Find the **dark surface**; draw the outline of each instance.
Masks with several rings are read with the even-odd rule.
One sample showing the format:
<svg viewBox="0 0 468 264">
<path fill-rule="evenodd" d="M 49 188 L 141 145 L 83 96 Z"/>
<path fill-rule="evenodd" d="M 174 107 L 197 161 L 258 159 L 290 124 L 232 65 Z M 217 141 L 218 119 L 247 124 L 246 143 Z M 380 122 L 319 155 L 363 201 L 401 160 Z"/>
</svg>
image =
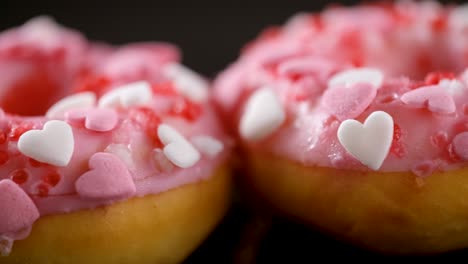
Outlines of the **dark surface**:
<svg viewBox="0 0 468 264">
<path fill-rule="evenodd" d="M 434 260 L 444 261 L 460 259 L 466 259 L 468 255 L 468 250 L 463 250 L 442 254 L 427 256 L 386 256 L 360 249 L 341 242 L 298 224 L 282 218 L 267 216 L 259 217 L 244 206 L 236 204 L 219 227 L 187 260 L 184 264 L 211 263 L 224 263 L 247 264 L 256 263 L 260 264 L 283 263 L 323 263 L 323 258 L 328 261 L 337 260 L 370 259 L 380 260 L 389 259 L 406 260 L 411 259 L 423 261 Z"/>
<path fill-rule="evenodd" d="M 281 24 L 290 16 L 301 11 L 317 11 L 328 5 L 327 1 L 302 0 L 294 1 L 220 1 L 209 3 L 201 1 L 194 3 L 179 1 L 141 1 L 137 0 L 124 2 L 114 1 L 38 1 L 0 0 L 0 30 L 21 24 L 35 16 L 45 14 L 54 17 L 58 22 L 81 31 L 90 39 L 119 44 L 138 41 L 147 41 L 164 40 L 178 45 L 183 51 L 185 64 L 206 75 L 211 78 L 236 58 L 242 46 L 257 35 L 266 25 Z M 185 263 L 311 263 L 321 258 L 332 259 L 348 259 L 352 257 L 376 257 L 375 254 L 349 246 L 287 220 L 258 213 L 237 200 L 225 219 L 217 229 L 195 253 Z M 467 256 L 466 250 L 437 256 L 431 256 L 431 259 Z M 359 1 L 334 1 L 349 4 Z"/>
</svg>

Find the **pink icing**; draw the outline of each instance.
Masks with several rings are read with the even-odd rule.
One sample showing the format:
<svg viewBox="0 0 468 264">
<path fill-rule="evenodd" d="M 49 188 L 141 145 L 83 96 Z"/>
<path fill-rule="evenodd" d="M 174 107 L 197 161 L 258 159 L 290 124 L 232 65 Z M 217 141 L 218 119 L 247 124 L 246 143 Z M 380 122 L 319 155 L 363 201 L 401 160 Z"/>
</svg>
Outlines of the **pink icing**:
<svg viewBox="0 0 468 264">
<path fill-rule="evenodd" d="M 335 87 L 326 91 L 323 95 L 322 101 L 324 106 L 329 112 L 340 120 L 345 120 L 350 118 L 354 118 L 360 115 L 370 104 L 374 99 L 376 95 L 376 89 L 369 84 L 365 83 L 360 83 L 351 87 L 347 87 L 343 86 L 339 87 Z"/>
<path fill-rule="evenodd" d="M 453 141 L 454 151 L 459 157 L 465 161 L 467 161 L 468 159 L 468 132 L 462 132 L 454 137 Z"/>
<path fill-rule="evenodd" d="M 392 116 L 394 123 L 394 137 L 388 154 L 379 171 L 412 171 L 421 176 L 440 170 L 447 170 L 463 167 L 463 141 L 453 140 L 456 135 L 468 131 L 466 103 L 468 99 L 468 86 L 466 68 L 468 64 L 468 24 L 460 16 L 461 8 L 442 6 L 435 2 L 421 2 L 404 1 L 393 4 L 371 4 L 352 7 L 333 7 L 316 14 L 301 14 L 294 17 L 283 27 L 274 27 L 267 30 L 245 48 L 240 58 L 217 77 L 213 96 L 225 120 L 231 120 L 230 128 L 237 134 L 239 129 L 238 121 L 244 112 L 246 101 L 254 91 L 266 86 L 271 87 L 280 99 L 287 118 L 280 128 L 257 144 L 242 142 L 246 147 L 269 152 L 306 165 L 359 170 L 369 169 L 350 155 L 337 139 L 337 130 L 344 119 L 352 118 L 362 122 L 374 111 L 384 111 Z M 328 82 L 334 74 L 358 67 L 368 67 L 380 70 L 384 77 L 382 85 L 374 90 L 364 84 L 350 87 L 328 87 Z"/>
<path fill-rule="evenodd" d="M 25 232 L 13 234 L 9 232 L 30 229 L 33 223 L 39 216 L 71 212 L 83 209 L 91 209 L 131 197 L 155 194 L 187 184 L 207 179 L 219 165 L 226 160 L 230 147 L 226 146 L 223 152 L 215 157 L 205 156 L 192 167 L 183 169 L 171 164 L 161 151 L 163 146 L 157 135 L 157 127 L 164 122 L 176 129 L 188 140 L 196 136 L 211 136 L 228 145 L 229 139 L 226 135 L 210 102 L 194 103 L 180 94 L 170 79 L 163 74 L 165 65 L 179 61 L 179 53 L 175 47 L 162 43 L 140 43 L 117 48 L 100 44 L 89 43 L 79 33 L 63 29 L 44 17 L 29 22 L 24 26 L 0 34 L 0 69 L 2 89 L 0 93 L 0 106 L 8 108 L 0 116 L 0 197 L 0 253 L 7 254 L 12 240 L 26 238 Z M 148 103 L 127 108 L 119 107 L 111 109 L 93 107 L 68 111 L 59 119 L 69 124 L 72 130 L 74 141 L 74 149 L 70 162 L 63 168 L 39 162 L 22 154 L 17 147 L 18 139 L 28 130 L 41 129 L 48 119 L 41 115 L 59 99 L 71 93 L 86 91 L 92 91 L 99 97 L 122 84 L 135 81 L 146 81 L 151 85 L 152 97 Z M 54 59 L 58 52 L 62 54 L 59 61 Z M 35 94 L 42 89 L 49 91 L 44 94 Z M 41 31 L 46 39 L 36 38 Z M 22 116 L 31 113 L 35 116 Z"/>
</svg>

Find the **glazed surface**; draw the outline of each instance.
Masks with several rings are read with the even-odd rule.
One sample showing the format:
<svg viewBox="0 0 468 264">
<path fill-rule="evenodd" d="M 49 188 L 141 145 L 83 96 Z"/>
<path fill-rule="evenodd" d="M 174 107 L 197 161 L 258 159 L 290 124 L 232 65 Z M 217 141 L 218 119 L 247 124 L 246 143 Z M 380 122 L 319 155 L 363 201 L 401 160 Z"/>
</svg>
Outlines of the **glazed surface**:
<svg viewBox="0 0 468 264">
<path fill-rule="evenodd" d="M 320 13 L 296 15 L 282 27 L 272 27 L 266 30 L 254 41 L 246 46 L 239 59 L 220 75 L 215 84 L 214 97 L 230 126 L 242 139 L 244 145 L 249 148 L 266 150 L 271 153 L 306 165 L 366 171 L 370 169 L 349 153 L 338 140 L 337 131 L 345 119 L 364 122 L 371 113 L 382 110 L 393 118 L 393 136 L 387 155 L 378 170 L 388 172 L 403 172 L 410 171 L 420 176 L 426 176 L 435 171 L 442 171 L 462 167 L 468 159 L 466 148 L 467 144 L 468 98 L 468 19 L 468 6 L 445 7 L 433 2 L 416 3 L 409 1 L 402 1 L 392 5 L 380 4 L 351 7 L 332 7 Z M 268 131 L 277 125 L 275 130 L 260 140 L 256 138 L 260 133 L 254 134 L 243 123 L 250 123 L 253 115 L 245 116 L 253 95 L 265 87 L 273 92 L 284 115 L 270 116 L 270 126 L 262 127 L 261 132 Z M 363 69 L 375 71 L 379 74 L 355 74 L 345 77 L 339 75 Z M 277 104 L 273 101 L 264 105 Z"/>
<path fill-rule="evenodd" d="M 208 178 L 219 167 L 225 162 L 230 144 L 229 138 L 225 135 L 207 95 L 208 82 L 190 70 L 179 64 L 179 50 L 168 43 L 138 43 L 120 47 L 88 42 L 81 34 L 61 27 L 49 19 L 41 17 L 33 20 L 18 28 L 12 29 L 0 34 L 0 106 L 5 110 L 0 113 L 0 190 L 0 207 L 5 216 L 0 217 L 0 254 L 7 254 L 11 250 L 12 240 L 25 238 L 35 220 L 42 216 L 91 209 L 125 199 L 159 193 Z"/>
</svg>

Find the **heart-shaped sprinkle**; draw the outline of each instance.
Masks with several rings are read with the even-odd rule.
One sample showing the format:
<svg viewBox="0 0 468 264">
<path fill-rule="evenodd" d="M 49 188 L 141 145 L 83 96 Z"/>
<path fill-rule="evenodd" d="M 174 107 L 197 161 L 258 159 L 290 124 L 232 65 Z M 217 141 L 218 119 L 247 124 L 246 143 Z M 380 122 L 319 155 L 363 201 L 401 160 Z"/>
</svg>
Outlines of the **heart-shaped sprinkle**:
<svg viewBox="0 0 468 264">
<path fill-rule="evenodd" d="M 101 132 L 111 131 L 117 126 L 119 119 L 117 112 L 113 109 L 105 108 L 95 108 L 91 109 L 78 109 L 69 111 L 65 113 L 65 119 L 70 122 L 75 123 L 80 123 L 84 122 L 85 127 L 90 130 Z"/>
<path fill-rule="evenodd" d="M 372 68 L 353 68 L 355 69 L 346 70 L 338 73 L 331 77 L 328 82 L 328 87 L 346 86 L 349 87 L 357 83 L 370 83 L 375 89 L 379 89 L 382 85 L 384 77 L 383 73 L 380 70 Z"/>
<path fill-rule="evenodd" d="M 246 103 L 245 109 L 240 121 L 239 130 L 241 136 L 245 139 L 252 141 L 258 141 L 265 138 L 271 134 L 281 126 L 285 120 L 285 113 L 280 101 L 274 91 L 268 87 L 264 87 L 254 92 L 250 97 Z"/>
<path fill-rule="evenodd" d="M 452 9 L 449 16 L 449 20 L 450 26 L 454 28 L 455 29 L 466 29 L 468 26 L 468 4 L 462 4 Z"/>
<path fill-rule="evenodd" d="M 140 81 L 138 82 L 130 83 L 119 87 L 112 90 L 105 94 L 99 99 L 98 106 L 111 108 L 120 106 L 126 108 L 133 106 L 139 105 L 143 105 L 151 101 L 152 97 L 152 91 L 151 86 L 148 82 L 144 81 Z"/>
<path fill-rule="evenodd" d="M 343 121 L 338 128 L 337 135 L 339 141 L 345 149 L 349 153 L 363 164 L 374 170 L 378 170 L 387 156 L 389 152 L 393 139 L 393 133 L 394 125 L 393 118 L 388 113 L 381 111 L 377 111 L 369 115 L 364 124 L 352 119 Z"/>
<path fill-rule="evenodd" d="M 419 108 L 423 108 L 427 107 L 431 111 L 437 113 L 448 114 L 456 112 L 456 106 L 452 96 L 447 90 L 443 89 L 437 85 L 433 85 L 431 86 L 421 87 L 421 88 L 407 92 L 401 96 L 401 101 L 411 107 Z"/>
<path fill-rule="evenodd" d="M 38 161 L 58 166 L 67 166 L 72 156 L 74 149 L 74 138 L 71 126 L 67 122 L 56 120 L 52 120 L 45 123 L 42 130 L 31 130 L 24 133 L 18 140 L 18 150 L 23 154 Z"/>
<path fill-rule="evenodd" d="M 458 95 L 463 93 L 466 89 L 465 85 L 460 81 L 455 79 L 443 79 L 439 81 L 438 86 L 442 87 L 441 88 L 446 90 L 449 94 L 454 95 Z"/>
<path fill-rule="evenodd" d="M 351 87 L 339 86 L 333 89 L 329 89 L 325 91 L 322 101 L 325 107 L 329 112 L 340 120 L 350 119 L 355 118 L 361 114 L 372 102 L 376 95 L 376 89 L 373 88 L 373 86 L 367 83 L 358 83 Z"/>
<path fill-rule="evenodd" d="M 96 95 L 92 92 L 83 92 L 66 97 L 57 102 L 49 108 L 46 114 L 47 118 L 54 119 L 63 117 L 64 113 L 70 110 L 86 108 L 94 106 L 96 102 Z"/>
<path fill-rule="evenodd" d="M 193 71 L 182 65 L 177 63 L 171 63 L 164 67 L 163 72 L 167 78 L 173 81 L 177 90 L 182 94 L 188 98 L 195 102 L 201 102 L 205 101 L 208 97 L 208 82 L 203 79 L 203 78 Z"/>
<path fill-rule="evenodd" d="M 75 109 L 73 110 L 72 110 L 65 112 L 64 117 L 65 115 L 65 120 L 72 123 L 75 122 L 81 122 L 86 119 L 86 116 L 88 112 L 90 109 Z"/>
<path fill-rule="evenodd" d="M 186 140 L 184 136 L 180 134 L 177 130 L 170 126 L 166 124 L 161 124 L 158 128 L 158 136 L 161 141 L 164 145 L 166 145 L 173 142 Z"/>
<path fill-rule="evenodd" d="M 102 152 L 94 154 L 89 161 L 90 170 L 79 177 L 75 184 L 77 193 L 82 197 L 93 199 L 123 199 L 131 196 L 137 191 L 131 175 L 125 163 L 116 156 L 110 153 Z"/>
<path fill-rule="evenodd" d="M 92 130 L 102 132 L 110 131 L 115 128 L 118 122 L 118 115 L 115 110 L 111 109 L 106 109 L 95 109 L 91 110 L 86 114 L 85 125 L 86 128 Z"/>
<path fill-rule="evenodd" d="M 158 128 L 158 136 L 161 141 L 164 145 L 163 152 L 170 161 L 177 166 L 183 168 L 187 168 L 193 166 L 200 158 L 200 154 L 190 142 L 182 135 L 176 130 L 170 126 L 166 124 L 161 124 Z"/>
<path fill-rule="evenodd" d="M 461 158 L 466 161 L 468 160 L 468 132 L 463 132 L 461 133 L 456 135 L 453 140 L 452 144 L 454 149 L 454 152 Z"/>
<path fill-rule="evenodd" d="M 211 158 L 215 157 L 223 150 L 224 146 L 222 142 L 210 136 L 196 136 L 191 138 L 191 141 L 196 148 L 202 153 Z"/>
<path fill-rule="evenodd" d="M 15 183 L 10 180 L 0 180 L 0 234 L 14 233 L 32 226 L 34 222 L 38 219 L 40 215 L 37 208 L 30 197 Z"/>
</svg>

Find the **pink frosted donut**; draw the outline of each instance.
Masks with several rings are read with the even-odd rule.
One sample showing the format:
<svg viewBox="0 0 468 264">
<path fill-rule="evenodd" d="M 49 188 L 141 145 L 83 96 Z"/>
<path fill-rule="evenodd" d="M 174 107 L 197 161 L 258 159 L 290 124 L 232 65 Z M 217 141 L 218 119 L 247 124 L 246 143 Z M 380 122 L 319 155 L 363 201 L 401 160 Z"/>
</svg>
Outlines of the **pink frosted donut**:
<svg viewBox="0 0 468 264">
<path fill-rule="evenodd" d="M 215 83 L 214 97 L 232 132 L 238 134 L 249 173 L 245 183 L 261 198 L 283 212 L 321 230 L 363 247 L 389 253 L 433 253 L 468 247 L 468 99 L 468 6 L 442 6 L 435 2 L 421 2 L 403 1 L 395 4 L 371 4 L 352 7 L 331 7 L 320 13 L 295 15 L 284 27 L 270 27 L 244 49 L 240 58 L 221 74 Z"/>
<path fill-rule="evenodd" d="M 208 100 L 208 82 L 195 73 L 178 63 L 179 53 L 175 47 L 161 43 L 147 43 L 133 44 L 117 48 L 101 44 L 88 43 L 79 33 L 60 27 L 48 18 L 42 17 L 0 34 L 0 105 L 3 109 L 0 116 L 0 263 L 176 263 L 182 261 L 206 236 L 222 217 L 228 206 L 230 183 L 225 163 L 229 150 L 229 142 Z"/>
</svg>

